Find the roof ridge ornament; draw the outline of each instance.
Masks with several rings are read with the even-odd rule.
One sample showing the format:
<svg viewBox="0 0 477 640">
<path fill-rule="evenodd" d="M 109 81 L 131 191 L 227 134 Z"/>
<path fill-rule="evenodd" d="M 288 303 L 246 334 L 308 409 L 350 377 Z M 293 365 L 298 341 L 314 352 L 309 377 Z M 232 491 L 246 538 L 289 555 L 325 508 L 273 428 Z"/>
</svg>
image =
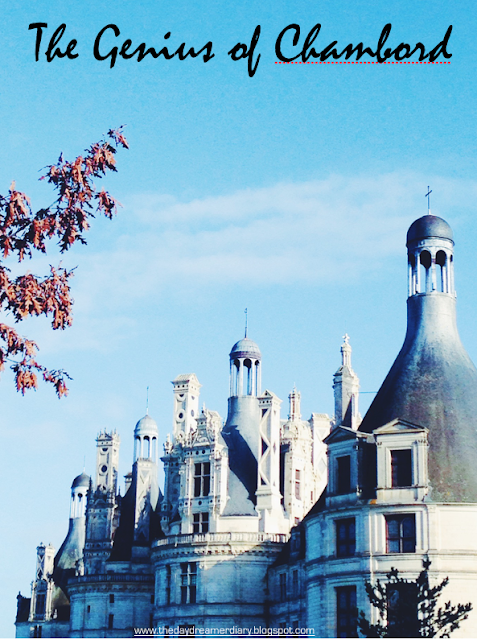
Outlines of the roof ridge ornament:
<svg viewBox="0 0 477 640">
<path fill-rule="evenodd" d="M 351 347 L 349 343 L 350 337 L 346 332 L 343 338 L 344 342 L 341 347 L 342 361 L 342 366 L 348 366 L 351 370 Z"/>
</svg>

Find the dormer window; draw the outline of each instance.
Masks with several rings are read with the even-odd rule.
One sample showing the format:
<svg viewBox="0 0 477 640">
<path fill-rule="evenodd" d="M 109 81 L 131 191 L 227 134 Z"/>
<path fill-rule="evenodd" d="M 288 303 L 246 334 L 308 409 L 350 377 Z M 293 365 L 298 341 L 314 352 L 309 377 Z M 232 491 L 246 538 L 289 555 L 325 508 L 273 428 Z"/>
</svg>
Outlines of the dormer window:
<svg viewBox="0 0 477 640">
<path fill-rule="evenodd" d="M 412 486 L 412 454 L 411 449 L 398 449 L 394 450 L 391 450 L 391 487 L 408 487 Z"/>
<path fill-rule="evenodd" d="M 336 459 L 337 465 L 337 481 L 336 485 L 337 489 L 337 494 L 346 494 L 350 493 L 351 483 L 351 459 L 349 455 L 347 456 L 341 456 Z"/>
</svg>

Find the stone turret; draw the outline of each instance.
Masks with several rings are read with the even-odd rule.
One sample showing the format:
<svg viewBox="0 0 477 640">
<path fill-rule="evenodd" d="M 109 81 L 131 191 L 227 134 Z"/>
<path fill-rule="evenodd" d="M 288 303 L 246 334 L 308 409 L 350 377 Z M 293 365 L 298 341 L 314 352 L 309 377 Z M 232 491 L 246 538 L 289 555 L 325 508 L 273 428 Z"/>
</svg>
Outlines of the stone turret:
<svg viewBox="0 0 477 640">
<path fill-rule="evenodd" d="M 456 324 L 456 299 L 454 285 L 454 242 L 450 226 L 439 217 L 427 215 L 412 223 L 407 235 L 409 296 L 407 302 L 407 331 L 403 346 L 392 367 L 360 426 L 360 431 L 370 432 L 396 418 L 400 418 L 428 429 L 430 496 L 433 501 L 458 502 L 477 502 L 477 371 L 461 343 Z"/>
<path fill-rule="evenodd" d="M 257 515 L 255 510 L 258 472 L 258 462 L 260 443 L 260 435 L 259 431 L 260 415 L 259 401 L 261 378 L 261 353 L 257 344 L 246 336 L 234 345 L 230 353 L 230 396 L 228 402 L 228 413 L 227 420 L 222 432 L 223 437 L 229 449 L 229 460 L 230 470 L 228 488 L 230 499 L 225 512 L 226 515 Z"/>
</svg>

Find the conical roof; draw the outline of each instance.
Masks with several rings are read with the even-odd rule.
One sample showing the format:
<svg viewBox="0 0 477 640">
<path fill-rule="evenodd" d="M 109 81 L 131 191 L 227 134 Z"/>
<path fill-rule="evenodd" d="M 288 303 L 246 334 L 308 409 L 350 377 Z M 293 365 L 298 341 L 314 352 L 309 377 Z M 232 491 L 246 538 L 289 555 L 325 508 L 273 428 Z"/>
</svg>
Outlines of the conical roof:
<svg viewBox="0 0 477 640">
<path fill-rule="evenodd" d="M 462 344 L 457 329 L 455 313 L 455 295 L 434 291 L 412 295 L 408 299 L 408 326 L 403 346 L 360 426 L 359 431 L 370 432 L 398 417 L 428 429 L 430 498 L 435 501 L 466 502 L 477 502 L 477 371 Z M 432 222 L 427 233 L 436 233 L 437 224 L 447 239 L 452 239 L 452 233 L 445 232 L 445 221 L 438 219 L 444 224 Z M 416 222 L 421 223 L 421 219 L 412 224 L 407 237 L 416 230 Z"/>
</svg>

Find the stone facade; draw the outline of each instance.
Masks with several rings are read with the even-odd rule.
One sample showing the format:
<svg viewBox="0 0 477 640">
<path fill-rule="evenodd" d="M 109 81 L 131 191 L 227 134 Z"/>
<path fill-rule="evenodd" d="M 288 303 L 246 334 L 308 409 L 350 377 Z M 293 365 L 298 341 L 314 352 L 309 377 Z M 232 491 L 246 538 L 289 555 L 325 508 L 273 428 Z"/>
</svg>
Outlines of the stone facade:
<svg viewBox="0 0 477 640">
<path fill-rule="evenodd" d="M 182 374 L 173 380 L 173 410 L 172 433 L 167 435 L 161 460 L 165 473 L 164 494 L 157 487 L 158 468 L 157 425 L 148 415 L 139 421 L 134 430 L 134 461 L 131 473 L 126 476 L 126 491 L 122 497 L 118 490 L 119 435 L 105 431 L 98 435 L 95 483 L 84 474 L 73 480 L 70 527 L 72 531 L 53 560 L 54 549 L 49 548 L 51 568 L 46 583 L 63 595 L 69 617 L 68 637 L 132 637 L 135 628 L 164 627 L 257 628 L 272 625 L 269 571 L 285 547 L 291 529 L 303 519 L 325 487 L 327 458 L 324 438 L 329 434 L 332 422 L 326 414 L 314 413 L 308 421 L 300 416 L 300 393 L 295 389 L 290 393 L 288 420 L 280 417 L 281 400 L 270 390 L 261 391 L 261 354 L 257 345 L 246 336 L 235 344 L 230 354 L 230 390 L 227 418 L 224 422 L 217 412 L 199 406 L 200 384 L 195 374 Z M 41 633 L 44 638 L 60 632 L 51 609 L 25 612 L 28 599 L 18 596 L 17 637 Z M 336 385 L 346 390 L 347 382 Z M 65 634 L 64 621 L 60 633 Z"/>
<path fill-rule="evenodd" d="M 270 390 L 261 391 L 261 354 L 257 345 L 245 335 L 230 351 L 230 391 L 227 419 L 199 404 L 200 384 L 195 374 L 182 374 L 173 380 L 173 421 L 161 459 L 165 473 L 164 493 L 158 489 L 158 428 L 148 414 L 134 427 L 134 460 L 123 497 L 118 489 L 119 436 L 105 431 L 98 435 L 95 482 L 83 473 L 73 480 L 69 532 L 56 556 L 51 546 L 39 545 L 31 598 L 18 597 L 17 637 L 132 637 L 136 628 L 161 628 L 173 635 L 194 627 L 214 629 L 236 627 L 306 629 L 320 637 L 356 637 L 356 609 L 375 622 L 365 591 L 365 581 L 384 580 L 393 566 L 408 580 L 417 577 L 424 559 L 431 561 L 430 582 L 450 578 L 445 601 L 477 603 L 477 464 L 477 372 L 460 342 L 456 325 L 452 230 L 442 219 L 429 215 L 416 221 L 408 232 L 408 329 L 402 349 L 363 421 L 358 410 L 359 380 L 352 368 L 348 335 L 341 348 L 341 364 L 333 378 L 335 417 L 314 412 L 309 420 L 302 420 L 299 390 L 290 392 L 288 419 L 280 418 L 281 400 Z M 477 613 L 473 612 L 456 635 L 477 637 Z"/>
</svg>

